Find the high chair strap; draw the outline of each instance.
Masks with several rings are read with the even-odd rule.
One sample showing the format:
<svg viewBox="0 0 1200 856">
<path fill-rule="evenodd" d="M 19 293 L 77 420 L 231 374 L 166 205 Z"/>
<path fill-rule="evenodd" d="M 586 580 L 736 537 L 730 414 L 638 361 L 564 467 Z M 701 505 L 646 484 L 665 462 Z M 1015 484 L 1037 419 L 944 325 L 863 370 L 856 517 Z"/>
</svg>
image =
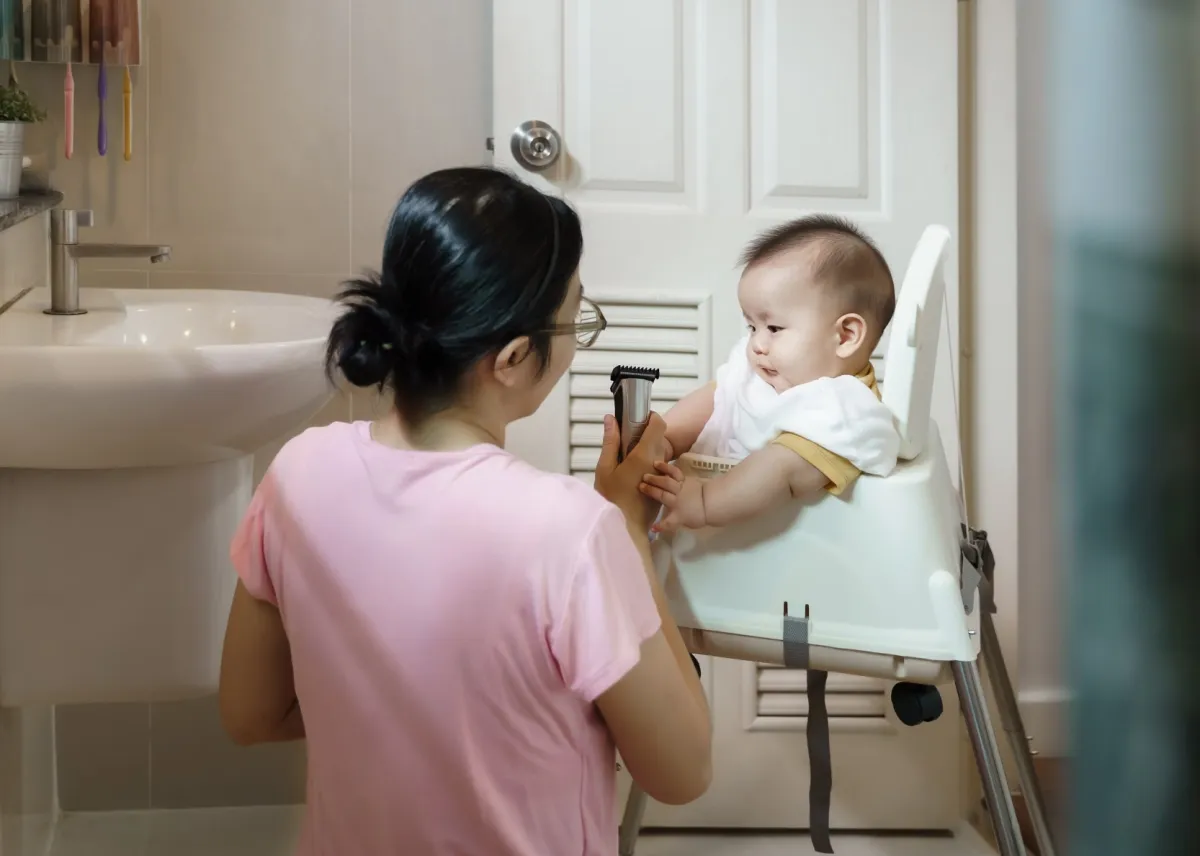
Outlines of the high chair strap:
<svg viewBox="0 0 1200 856">
<path fill-rule="evenodd" d="M 808 706 L 806 734 L 810 771 L 809 811 L 810 815 L 810 838 L 817 853 L 834 853 L 830 840 L 830 815 L 832 780 L 830 735 L 825 692 L 828 674 L 824 671 L 809 668 L 809 617 L 788 615 L 786 603 L 783 618 L 783 651 L 785 668 L 805 669 Z"/>
<path fill-rule="evenodd" d="M 830 817 L 832 778 L 830 735 L 825 692 L 828 673 L 822 670 L 808 669 L 806 675 L 808 710 L 806 732 L 810 769 L 809 811 L 810 815 L 810 839 L 817 853 L 833 854 L 830 837 Z"/>
</svg>

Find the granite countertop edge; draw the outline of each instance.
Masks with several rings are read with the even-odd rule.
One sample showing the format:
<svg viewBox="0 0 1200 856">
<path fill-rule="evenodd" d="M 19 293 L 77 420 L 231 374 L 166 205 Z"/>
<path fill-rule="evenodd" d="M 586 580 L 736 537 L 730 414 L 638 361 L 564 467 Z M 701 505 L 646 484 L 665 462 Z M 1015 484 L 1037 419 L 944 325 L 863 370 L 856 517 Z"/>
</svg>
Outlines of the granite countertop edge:
<svg viewBox="0 0 1200 856">
<path fill-rule="evenodd" d="M 51 190 L 22 192 L 16 199 L 0 200 L 0 232 L 7 230 L 30 218 L 55 207 L 62 203 L 64 199 L 63 193 Z"/>
</svg>

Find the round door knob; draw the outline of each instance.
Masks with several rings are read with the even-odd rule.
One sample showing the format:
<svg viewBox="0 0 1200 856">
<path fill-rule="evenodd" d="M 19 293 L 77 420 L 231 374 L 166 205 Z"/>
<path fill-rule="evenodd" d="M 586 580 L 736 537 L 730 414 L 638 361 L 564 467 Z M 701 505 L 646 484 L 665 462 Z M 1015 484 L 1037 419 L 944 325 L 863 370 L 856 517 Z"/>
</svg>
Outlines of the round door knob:
<svg viewBox="0 0 1200 856">
<path fill-rule="evenodd" d="M 552 166 L 558 159 L 561 149 L 561 137 L 549 124 L 535 120 L 530 120 L 521 124 L 513 133 L 511 139 L 511 151 L 515 160 L 525 169 L 535 172 L 541 172 Z"/>
</svg>

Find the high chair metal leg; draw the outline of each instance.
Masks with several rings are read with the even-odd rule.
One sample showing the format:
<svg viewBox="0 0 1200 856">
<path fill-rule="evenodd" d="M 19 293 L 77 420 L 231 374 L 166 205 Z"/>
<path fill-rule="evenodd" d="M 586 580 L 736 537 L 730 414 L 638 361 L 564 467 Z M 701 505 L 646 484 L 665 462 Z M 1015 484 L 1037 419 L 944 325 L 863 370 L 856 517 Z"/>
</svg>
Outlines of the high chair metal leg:
<svg viewBox="0 0 1200 856">
<path fill-rule="evenodd" d="M 619 856 L 634 856 L 636 846 L 648 798 L 645 792 L 634 783 L 628 795 L 623 817 L 619 829 Z"/>
<path fill-rule="evenodd" d="M 1008 789 L 1003 766 L 994 730 L 991 723 L 978 664 L 974 662 L 954 662 L 952 666 L 956 686 L 984 789 L 984 793 L 1001 856 L 1027 856 L 1011 796 Z"/>
<path fill-rule="evenodd" d="M 981 629 L 981 653 L 988 671 L 989 681 L 993 688 L 1002 726 L 1008 737 L 1015 760 L 1021 788 L 1030 817 L 1040 856 L 1055 856 L 1056 852 L 1045 808 L 1045 803 L 1032 761 L 1032 754 L 1013 688 L 1009 679 L 997 633 L 990 612 L 983 610 L 980 617 Z"/>
</svg>

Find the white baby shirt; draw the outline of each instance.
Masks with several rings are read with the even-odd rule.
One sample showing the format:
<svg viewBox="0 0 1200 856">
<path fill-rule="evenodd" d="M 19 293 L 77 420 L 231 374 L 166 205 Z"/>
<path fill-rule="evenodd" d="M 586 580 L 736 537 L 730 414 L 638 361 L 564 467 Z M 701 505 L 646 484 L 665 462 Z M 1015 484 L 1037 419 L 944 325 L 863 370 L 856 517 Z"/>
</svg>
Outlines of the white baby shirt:
<svg viewBox="0 0 1200 856">
<path fill-rule="evenodd" d="M 748 337 L 744 337 L 733 348 L 727 361 L 717 370 L 713 412 L 691 451 L 697 454 L 739 460 L 764 447 L 782 433 L 793 433 L 848 461 L 864 473 L 886 477 L 896 466 L 900 442 L 893 415 L 866 383 L 852 375 L 820 378 L 779 393 L 753 370 L 747 354 Z"/>
</svg>

